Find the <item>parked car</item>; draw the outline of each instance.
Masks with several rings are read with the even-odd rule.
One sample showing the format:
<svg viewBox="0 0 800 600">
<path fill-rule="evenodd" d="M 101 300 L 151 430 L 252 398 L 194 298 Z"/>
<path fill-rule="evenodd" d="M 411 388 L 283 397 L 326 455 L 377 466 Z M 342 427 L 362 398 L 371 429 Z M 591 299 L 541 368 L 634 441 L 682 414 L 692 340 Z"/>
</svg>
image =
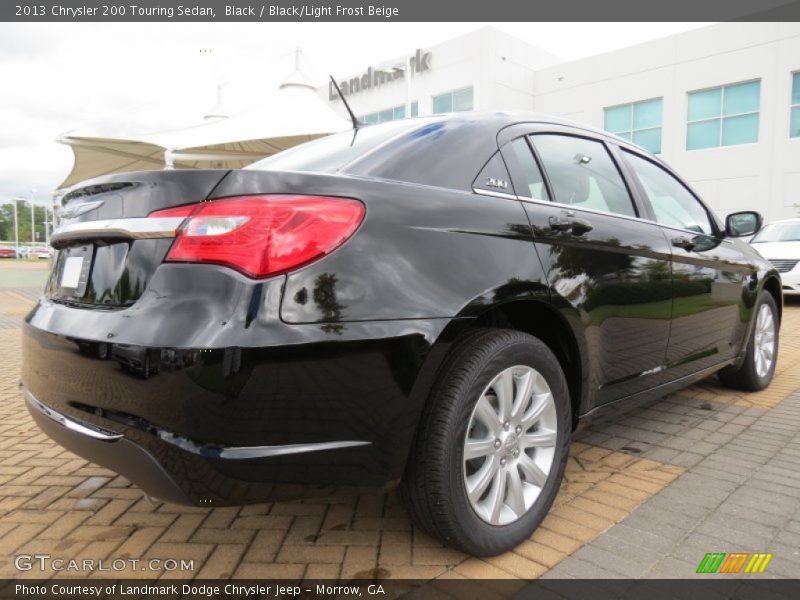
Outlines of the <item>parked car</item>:
<svg viewBox="0 0 800 600">
<path fill-rule="evenodd" d="M 744 390 L 762 390 L 774 377 L 782 306 L 781 279 L 775 267 L 737 237 L 751 235 L 762 225 L 757 212 L 738 212 L 721 225 L 690 187 L 659 159 L 618 137 L 551 118 L 477 113 L 461 113 L 391 122 L 333 135 L 290 149 L 240 170 L 181 170 L 116 174 L 81 183 L 62 198 L 71 215 L 51 237 L 59 251 L 46 293 L 24 323 L 22 380 L 30 410 L 40 427 L 67 449 L 120 473 L 153 496 L 167 501 L 212 506 L 273 500 L 353 486 L 385 490 L 399 484 L 401 497 L 418 526 L 450 545 L 476 555 L 498 554 L 526 540 L 548 512 L 562 480 L 572 431 L 582 423 L 664 395 L 717 372 L 725 385 Z M 75 347 L 87 344 L 108 343 L 108 356 L 147 357 L 161 357 L 159 376 L 146 378 Z M 172 360 L 177 348 L 188 360 Z"/>
<path fill-rule="evenodd" d="M 768 224 L 753 237 L 750 242 L 763 256 L 773 264 L 777 271 L 781 273 L 783 294 L 788 295 L 800 295 L 800 218 L 779 221 Z"/>
<path fill-rule="evenodd" d="M 112 345 L 110 355 L 115 360 L 124 368 L 136 374 L 145 379 L 159 372 L 160 364 L 160 351 L 132 345 L 118 343 Z"/>
<path fill-rule="evenodd" d="M 27 258 L 48 259 L 53 257 L 53 252 L 51 248 L 44 246 L 36 246 L 29 249 Z"/>
<path fill-rule="evenodd" d="M 4 246 L 0 248 L 0 258 L 17 258 L 17 253 L 14 247 Z"/>
</svg>

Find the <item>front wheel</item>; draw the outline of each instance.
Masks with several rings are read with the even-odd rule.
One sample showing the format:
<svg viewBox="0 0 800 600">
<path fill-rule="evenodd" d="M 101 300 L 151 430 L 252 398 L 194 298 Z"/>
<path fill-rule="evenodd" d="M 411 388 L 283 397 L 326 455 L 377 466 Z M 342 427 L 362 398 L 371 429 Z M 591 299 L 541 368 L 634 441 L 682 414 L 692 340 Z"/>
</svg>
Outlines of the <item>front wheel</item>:
<svg viewBox="0 0 800 600">
<path fill-rule="evenodd" d="M 493 555 L 510 550 L 529 537 L 544 518 L 553 502 L 564 473 L 571 430 L 571 412 L 567 384 L 559 363 L 548 347 L 535 337 L 517 331 L 488 329 L 474 332 L 454 348 L 445 364 L 426 407 L 400 490 L 400 494 L 414 521 L 424 531 L 461 550 L 476 555 Z"/>
<path fill-rule="evenodd" d="M 755 319 L 743 362 L 735 369 L 728 367 L 719 372 L 719 377 L 723 384 L 732 388 L 747 391 L 756 391 L 766 388 L 771 382 L 774 375 L 778 354 L 779 332 L 779 323 L 777 305 L 773 297 L 770 293 L 763 290 L 754 311 Z"/>
</svg>

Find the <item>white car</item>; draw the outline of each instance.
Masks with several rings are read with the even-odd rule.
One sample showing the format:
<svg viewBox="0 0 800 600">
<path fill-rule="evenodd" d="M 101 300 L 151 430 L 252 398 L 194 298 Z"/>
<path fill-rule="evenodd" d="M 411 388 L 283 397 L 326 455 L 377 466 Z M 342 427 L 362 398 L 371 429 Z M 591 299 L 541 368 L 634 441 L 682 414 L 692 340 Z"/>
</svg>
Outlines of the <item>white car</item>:
<svg viewBox="0 0 800 600">
<path fill-rule="evenodd" d="M 781 274 L 783 291 L 784 295 L 800 295 L 800 218 L 779 221 L 766 225 L 749 241 L 759 252 L 763 257 L 770 261 Z"/>
<path fill-rule="evenodd" d="M 53 255 L 52 249 L 44 246 L 34 247 L 29 249 L 28 258 L 46 259 L 50 259 Z"/>
</svg>

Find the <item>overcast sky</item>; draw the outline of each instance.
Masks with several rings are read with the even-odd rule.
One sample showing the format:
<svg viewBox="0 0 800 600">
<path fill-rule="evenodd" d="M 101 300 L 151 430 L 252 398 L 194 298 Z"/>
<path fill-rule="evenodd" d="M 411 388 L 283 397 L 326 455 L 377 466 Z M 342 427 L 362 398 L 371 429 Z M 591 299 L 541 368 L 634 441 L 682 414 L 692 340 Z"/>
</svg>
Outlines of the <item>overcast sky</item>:
<svg viewBox="0 0 800 600">
<path fill-rule="evenodd" d="M 17 195 L 29 197 L 33 187 L 42 203 L 71 170 L 72 151 L 54 140 L 58 134 L 97 122 L 103 118 L 161 98 L 214 103 L 209 84 L 247 80 L 275 81 L 291 72 L 293 48 L 301 47 L 307 60 L 306 70 L 321 83 L 328 73 L 349 75 L 375 63 L 430 46 L 483 26 L 475 23 L 374 23 L 332 24 L 326 23 L 164 24 L 1 24 L 0 32 L 0 204 Z M 702 26 L 698 23 L 510 23 L 493 25 L 567 61 L 612 50 Z"/>
</svg>

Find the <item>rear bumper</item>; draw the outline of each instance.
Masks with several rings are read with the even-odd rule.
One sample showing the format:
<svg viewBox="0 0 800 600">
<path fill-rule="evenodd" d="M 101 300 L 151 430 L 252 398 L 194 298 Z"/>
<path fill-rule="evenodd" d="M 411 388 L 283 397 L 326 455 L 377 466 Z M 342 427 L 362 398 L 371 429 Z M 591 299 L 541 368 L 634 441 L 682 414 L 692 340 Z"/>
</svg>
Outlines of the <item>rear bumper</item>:
<svg viewBox="0 0 800 600">
<path fill-rule="evenodd" d="M 68 450 L 123 475 L 150 495 L 166 501 L 181 504 L 193 504 L 190 499 L 152 455 L 138 445 L 113 432 L 81 423 L 47 407 L 26 390 L 25 395 L 28 409 L 37 425 L 52 439 Z"/>
<path fill-rule="evenodd" d="M 198 505 L 234 505 L 328 493 L 340 488 L 385 489 L 400 480 L 425 397 L 445 344 L 431 352 L 448 320 L 392 321 L 360 323 L 290 325 L 271 321 L 268 346 L 256 347 L 193 348 L 131 344 L 117 336 L 103 335 L 110 329 L 101 327 L 94 339 L 49 330 L 36 313 L 43 309 L 49 328 L 58 329 L 60 312 L 90 312 L 49 305 L 44 300 L 23 324 L 23 381 L 30 410 L 40 427 L 58 443 L 77 454 L 120 473 L 151 496 L 178 503 Z M 109 320 L 123 317 L 109 314 Z"/>
<path fill-rule="evenodd" d="M 213 475 L 218 481 L 227 469 L 217 469 L 227 462 L 229 467 L 240 461 L 250 461 L 296 454 L 328 451 L 369 445 L 369 442 L 336 442 L 259 447 L 234 447 L 207 449 L 181 441 L 180 437 L 161 432 L 162 443 L 149 444 L 151 451 L 122 434 L 69 417 L 47 406 L 25 390 L 27 408 L 40 429 L 60 445 L 74 453 L 122 475 L 153 498 L 178 504 L 218 506 L 296 497 L 333 490 L 337 486 L 313 485 L 300 485 L 290 476 L 285 480 L 261 478 L 249 484 L 246 478 L 227 477 L 229 485 L 227 490 L 203 483 L 205 475 Z"/>
</svg>

